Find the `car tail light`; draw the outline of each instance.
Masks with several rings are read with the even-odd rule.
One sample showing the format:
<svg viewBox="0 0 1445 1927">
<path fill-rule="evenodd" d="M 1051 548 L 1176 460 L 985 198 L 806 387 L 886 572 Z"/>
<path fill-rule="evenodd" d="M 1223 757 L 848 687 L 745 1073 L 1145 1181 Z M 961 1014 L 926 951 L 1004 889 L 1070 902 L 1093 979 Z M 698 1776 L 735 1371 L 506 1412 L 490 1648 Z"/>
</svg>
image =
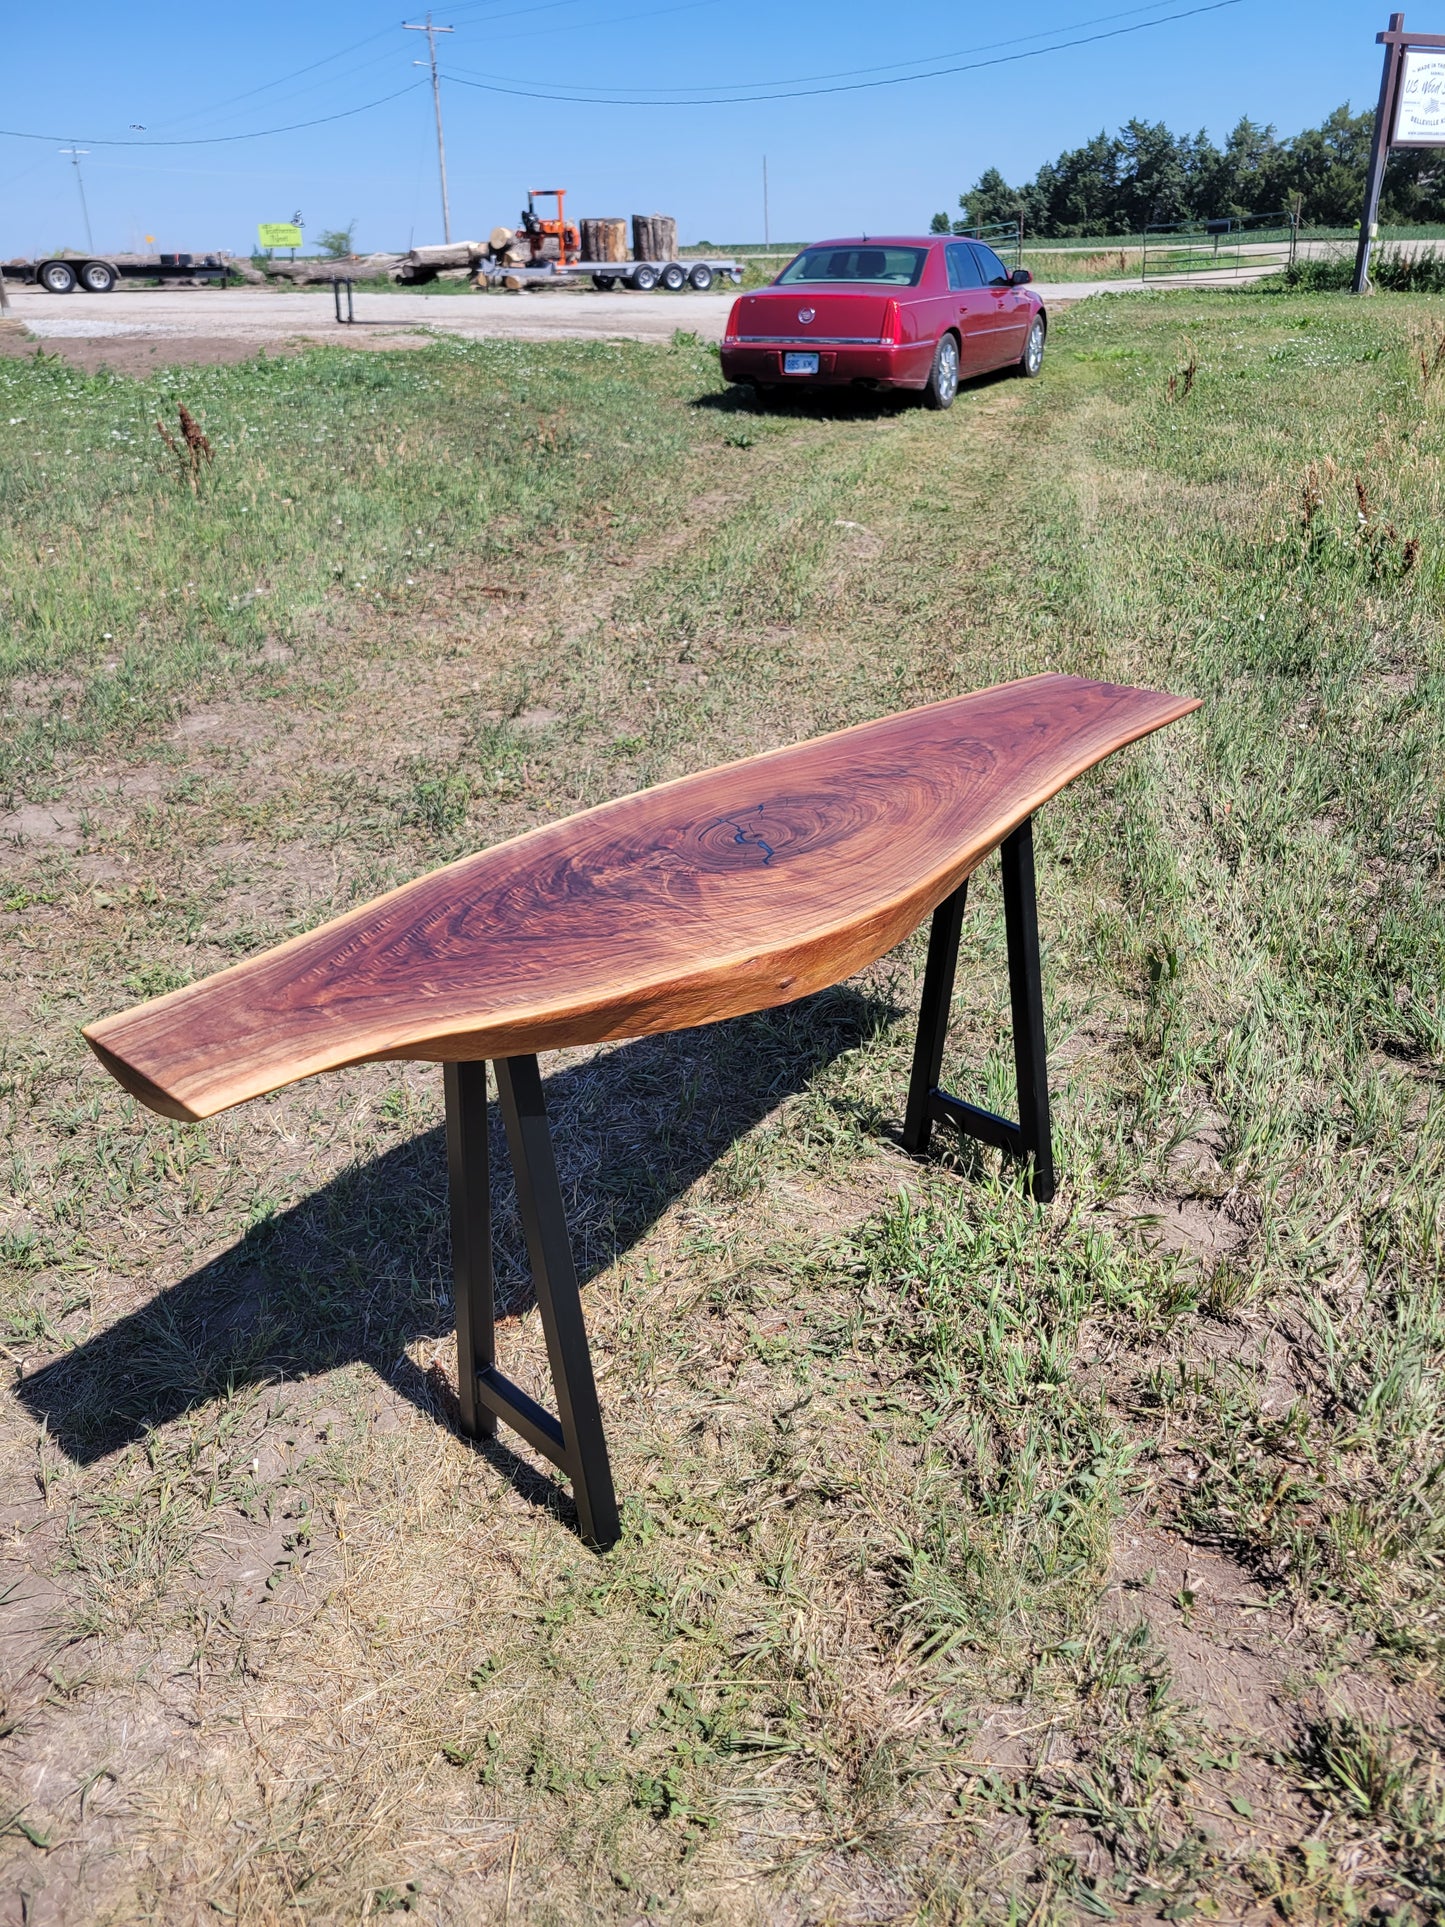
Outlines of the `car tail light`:
<svg viewBox="0 0 1445 1927">
<path fill-rule="evenodd" d="M 882 344 L 897 345 L 901 340 L 901 313 L 899 303 L 895 300 L 889 300 L 885 308 L 880 338 Z"/>
<path fill-rule="evenodd" d="M 725 329 L 724 336 L 724 342 L 735 342 L 739 337 L 739 320 L 743 302 L 739 298 L 733 303 Z"/>
</svg>

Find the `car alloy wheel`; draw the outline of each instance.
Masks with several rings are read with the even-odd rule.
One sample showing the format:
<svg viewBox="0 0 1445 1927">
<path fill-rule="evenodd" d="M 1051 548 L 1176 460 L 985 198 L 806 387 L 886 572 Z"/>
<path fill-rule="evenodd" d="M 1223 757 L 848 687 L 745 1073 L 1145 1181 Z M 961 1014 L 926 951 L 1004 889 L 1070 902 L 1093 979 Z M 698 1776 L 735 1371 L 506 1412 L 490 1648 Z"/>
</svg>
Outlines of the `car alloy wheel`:
<svg viewBox="0 0 1445 1927">
<path fill-rule="evenodd" d="M 75 273 L 66 262 L 55 261 L 46 264 L 40 275 L 41 284 L 50 292 L 56 294 L 64 294 L 74 290 L 76 283 Z"/>
<path fill-rule="evenodd" d="M 630 284 L 633 289 L 640 292 L 648 292 L 656 287 L 658 279 L 657 272 L 648 265 L 640 265 L 630 277 Z"/>
<path fill-rule="evenodd" d="M 1043 365 L 1046 330 L 1042 316 L 1036 316 L 1029 330 L 1023 354 L 1019 364 L 1020 372 L 1027 378 L 1037 377 Z"/>
<path fill-rule="evenodd" d="M 698 292 L 707 292 L 711 287 L 713 278 L 713 271 L 705 264 L 698 264 L 692 268 L 688 275 L 688 280 L 692 288 Z"/>
<path fill-rule="evenodd" d="M 926 406 L 936 410 L 945 410 L 953 404 L 959 385 L 959 353 L 957 339 L 950 333 L 946 333 L 939 340 L 924 395 Z"/>
<path fill-rule="evenodd" d="M 85 264 L 80 273 L 80 279 L 86 290 L 95 293 L 107 293 L 113 290 L 117 277 L 109 264 L 99 261 L 92 261 Z"/>
<path fill-rule="evenodd" d="M 668 291 L 677 292 L 683 289 L 687 281 L 686 271 L 678 264 L 674 263 L 666 266 L 663 270 L 660 277 L 662 285 Z"/>
</svg>

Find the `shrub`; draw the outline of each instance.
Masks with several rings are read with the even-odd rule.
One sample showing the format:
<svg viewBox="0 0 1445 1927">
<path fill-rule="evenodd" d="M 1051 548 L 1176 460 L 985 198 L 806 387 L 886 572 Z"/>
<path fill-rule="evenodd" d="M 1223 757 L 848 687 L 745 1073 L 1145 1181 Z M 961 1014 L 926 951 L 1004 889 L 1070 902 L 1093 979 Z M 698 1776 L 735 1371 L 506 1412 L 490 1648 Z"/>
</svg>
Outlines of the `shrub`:
<svg viewBox="0 0 1445 1927">
<path fill-rule="evenodd" d="M 1405 251 L 1395 247 L 1376 249 L 1372 255 L 1370 281 L 1375 288 L 1386 292 L 1445 293 L 1445 255 L 1433 249 Z M 1304 291 L 1347 291 L 1353 282 L 1354 255 L 1342 255 L 1331 258 L 1298 260 L 1290 265 L 1274 285 Z"/>
</svg>

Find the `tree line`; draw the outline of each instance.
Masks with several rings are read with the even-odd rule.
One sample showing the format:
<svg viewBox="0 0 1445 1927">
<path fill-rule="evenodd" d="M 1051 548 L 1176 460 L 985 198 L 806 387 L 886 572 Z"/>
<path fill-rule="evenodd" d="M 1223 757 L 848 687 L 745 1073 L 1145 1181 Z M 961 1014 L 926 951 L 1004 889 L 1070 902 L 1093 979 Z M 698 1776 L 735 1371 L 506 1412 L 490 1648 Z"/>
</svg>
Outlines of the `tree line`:
<svg viewBox="0 0 1445 1927">
<path fill-rule="evenodd" d="M 1352 114 L 1346 102 L 1317 126 L 1282 139 L 1275 128 L 1242 117 L 1221 148 L 1204 132 L 1176 135 L 1163 124 L 1132 119 L 1113 136 L 1104 131 L 1042 166 L 1031 182 L 1012 188 L 997 168 L 988 168 L 958 202 L 965 218 L 932 217 L 935 233 L 1024 218 L 1026 232 L 1043 237 L 1137 234 L 1150 223 L 1270 214 L 1298 207 L 1305 225 L 1346 227 L 1360 220 L 1374 112 Z M 1394 152 L 1387 165 L 1379 218 L 1386 223 L 1445 222 L 1445 149 L 1414 149 Z"/>
</svg>

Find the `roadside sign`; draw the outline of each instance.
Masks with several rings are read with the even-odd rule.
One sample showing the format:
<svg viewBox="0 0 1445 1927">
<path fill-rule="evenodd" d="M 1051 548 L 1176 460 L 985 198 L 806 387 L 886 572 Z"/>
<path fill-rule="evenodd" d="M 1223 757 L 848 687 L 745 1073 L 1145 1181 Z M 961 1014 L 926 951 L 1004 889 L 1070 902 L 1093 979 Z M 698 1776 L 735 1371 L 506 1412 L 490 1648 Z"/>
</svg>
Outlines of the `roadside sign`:
<svg viewBox="0 0 1445 1927">
<path fill-rule="evenodd" d="M 1412 47 L 1405 49 L 1396 125 L 1392 146 L 1445 146 L 1445 52 Z"/>
<path fill-rule="evenodd" d="M 1377 234 L 1378 209 L 1387 161 L 1392 147 L 1445 147 L 1445 36 L 1406 31 L 1404 13 L 1390 15 L 1388 28 L 1375 38 L 1386 49 L 1365 185 L 1365 196 L 1352 285 L 1355 295 L 1369 292 L 1369 265 L 1372 246 Z"/>
<path fill-rule="evenodd" d="M 299 248 L 304 242 L 301 228 L 293 223 L 262 223 L 258 225 L 258 237 L 261 248 Z"/>
</svg>

